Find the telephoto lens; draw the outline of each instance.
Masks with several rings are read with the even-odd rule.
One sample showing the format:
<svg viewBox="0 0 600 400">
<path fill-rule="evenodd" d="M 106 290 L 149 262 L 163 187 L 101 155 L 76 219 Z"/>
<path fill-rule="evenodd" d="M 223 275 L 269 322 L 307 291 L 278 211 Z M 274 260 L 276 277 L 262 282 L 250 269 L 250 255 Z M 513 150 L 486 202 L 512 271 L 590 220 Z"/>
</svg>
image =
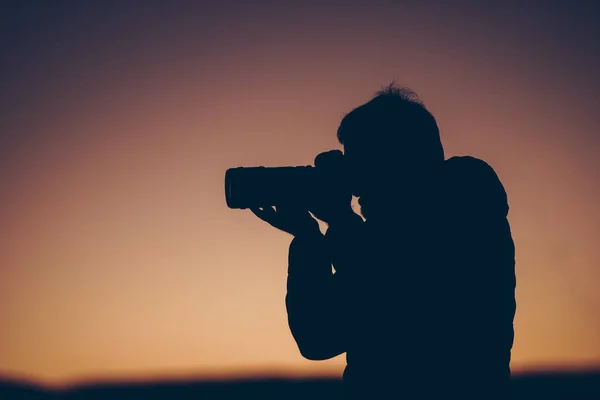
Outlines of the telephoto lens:
<svg viewBox="0 0 600 400">
<path fill-rule="evenodd" d="M 301 204 L 308 201 L 309 197 L 318 185 L 318 176 L 314 166 L 261 167 L 240 167 L 227 169 L 225 176 L 225 194 L 227 206 L 232 209 L 242 209 L 294 204 Z"/>
</svg>

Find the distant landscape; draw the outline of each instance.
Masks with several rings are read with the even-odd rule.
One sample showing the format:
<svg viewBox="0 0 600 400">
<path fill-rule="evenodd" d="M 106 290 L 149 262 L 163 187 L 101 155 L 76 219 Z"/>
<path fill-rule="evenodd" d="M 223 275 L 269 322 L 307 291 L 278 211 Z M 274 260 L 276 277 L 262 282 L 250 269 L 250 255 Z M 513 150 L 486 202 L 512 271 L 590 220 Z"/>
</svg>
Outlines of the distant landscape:
<svg viewBox="0 0 600 400">
<path fill-rule="evenodd" d="M 307 379 L 264 378 L 214 381 L 193 380 L 187 381 L 163 381 L 119 383 L 99 383 L 80 385 L 65 389 L 48 389 L 36 385 L 8 379 L 0 379 L 0 396 L 1 400 L 92 399 L 96 400 L 121 399 L 189 399 L 218 400 L 231 399 L 298 400 L 302 399 L 319 400 L 334 400 L 341 399 L 341 380 L 329 378 L 317 379 L 313 378 Z M 513 378 L 513 396 L 515 400 L 533 399 L 550 400 L 561 399 L 584 400 L 600 400 L 600 369 L 595 371 L 581 372 L 573 372 L 531 373 L 518 375 Z"/>
</svg>

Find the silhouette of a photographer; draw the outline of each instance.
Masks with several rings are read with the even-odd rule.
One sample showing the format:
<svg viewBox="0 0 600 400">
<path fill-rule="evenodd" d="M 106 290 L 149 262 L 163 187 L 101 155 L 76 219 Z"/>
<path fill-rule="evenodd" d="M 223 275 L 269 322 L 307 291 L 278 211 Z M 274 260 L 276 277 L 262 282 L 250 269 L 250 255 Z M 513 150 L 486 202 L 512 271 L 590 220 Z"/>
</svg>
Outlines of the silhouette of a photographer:
<svg viewBox="0 0 600 400">
<path fill-rule="evenodd" d="M 391 85 L 365 104 L 355 109 L 343 118 L 336 134 L 345 151 L 322 152 L 315 160 L 315 167 L 333 177 L 338 176 L 342 165 L 348 179 L 333 180 L 309 203 L 251 210 L 260 218 L 295 237 L 290 244 L 286 303 L 290 328 L 302 355 L 309 360 L 326 360 L 346 352 L 347 365 L 343 376 L 345 397 L 351 399 L 401 398 L 406 399 L 506 399 L 509 394 L 510 365 L 515 309 L 515 250 L 507 217 L 508 205 L 506 193 L 494 170 L 483 161 L 472 157 L 445 158 L 436 121 L 411 91 Z M 352 194 L 358 197 L 364 221 L 351 207 Z M 322 236 L 317 222 L 309 212 L 329 225 L 326 234 Z"/>
</svg>

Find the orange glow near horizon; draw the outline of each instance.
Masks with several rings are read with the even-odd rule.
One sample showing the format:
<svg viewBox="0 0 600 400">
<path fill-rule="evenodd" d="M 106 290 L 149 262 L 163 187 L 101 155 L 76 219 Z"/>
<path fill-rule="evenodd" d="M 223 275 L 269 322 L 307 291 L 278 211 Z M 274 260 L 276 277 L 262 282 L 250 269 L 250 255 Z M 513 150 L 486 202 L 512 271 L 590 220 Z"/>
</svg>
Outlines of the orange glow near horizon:
<svg viewBox="0 0 600 400">
<path fill-rule="evenodd" d="M 253 9 L 201 8 L 195 10 L 124 9 L 119 12 L 77 9 L 70 20 L 47 14 L 20 15 L 31 24 L 14 35 L 15 48 L 4 51 L 11 67 L 3 76 L 6 102 L 0 114 L 0 331 L 0 374 L 30 377 L 52 383 L 111 377 L 255 374 L 278 371 L 294 374 L 342 374 L 344 356 L 321 363 L 302 359 L 288 330 L 284 302 L 289 236 L 271 228 L 248 212 L 226 208 L 222 184 L 226 168 L 241 166 L 307 165 L 321 151 L 339 147 L 335 133 L 342 116 L 393 79 L 414 89 L 438 120 L 447 157 L 468 154 L 484 159 L 494 167 L 507 189 L 511 210 L 509 215 L 517 250 L 517 310 L 512 369 L 600 365 L 600 280 L 599 139 L 597 61 L 580 45 L 599 28 L 583 17 L 575 24 L 562 13 L 542 12 L 536 25 L 528 17 L 485 10 L 431 12 L 424 7 L 388 6 L 366 10 Z M 549 25 L 572 29 L 573 40 L 548 30 Z M 504 16 L 513 22 L 507 30 Z"/>
</svg>

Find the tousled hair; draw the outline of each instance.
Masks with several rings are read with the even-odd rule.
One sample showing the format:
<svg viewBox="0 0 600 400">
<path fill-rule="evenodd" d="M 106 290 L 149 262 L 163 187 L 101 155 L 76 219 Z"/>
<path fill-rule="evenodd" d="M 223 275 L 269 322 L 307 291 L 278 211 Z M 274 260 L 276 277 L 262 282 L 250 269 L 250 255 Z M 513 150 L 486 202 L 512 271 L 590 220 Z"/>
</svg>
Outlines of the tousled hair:
<svg viewBox="0 0 600 400">
<path fill-rule="evenodd" d="M 337 133 L 338 140 L 343 145 L 350 143 L 359 143 L 363 145 L 367 143 L 377 143 L 383 146 L 397 146 L 405 150 L 413 156 L 434 161 L 444 161 L 444 153 L 436 120 L 426 108 L 415 92 L 406 87 L 398 86 L 393 82 L 376 92 L 374 97 L 368 102 L 354 109 L 343 118 Z"/>
</svg>

